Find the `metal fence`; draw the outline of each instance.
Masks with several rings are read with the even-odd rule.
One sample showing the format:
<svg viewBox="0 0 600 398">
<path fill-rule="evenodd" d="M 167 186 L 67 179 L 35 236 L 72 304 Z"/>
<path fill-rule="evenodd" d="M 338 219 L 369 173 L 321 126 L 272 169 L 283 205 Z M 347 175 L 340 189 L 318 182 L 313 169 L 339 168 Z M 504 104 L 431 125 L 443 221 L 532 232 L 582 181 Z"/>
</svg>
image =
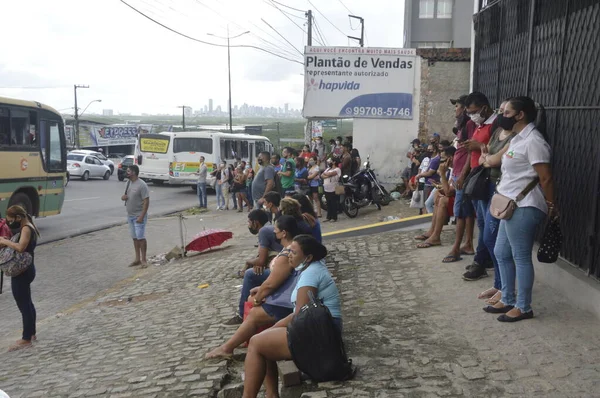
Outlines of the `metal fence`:
<svg viewBox="0 0 600 398">
<path fill-rule="evenodd" d="M 496 105 L 511 96 L 527 95 L 546 107 L 547 131 L 553 151 L 553 167 L 558 205 L 562 216 L 561 224 L 565 238 L 562 257 L 595 278 L 600 278 L 600 57 L 600 0 L 504 0 L 492 1 L 480 0 L 480 10 L 474 17 L 476 34 L 475 47 L 474 87 L 485 94 Z"/>
</svg>

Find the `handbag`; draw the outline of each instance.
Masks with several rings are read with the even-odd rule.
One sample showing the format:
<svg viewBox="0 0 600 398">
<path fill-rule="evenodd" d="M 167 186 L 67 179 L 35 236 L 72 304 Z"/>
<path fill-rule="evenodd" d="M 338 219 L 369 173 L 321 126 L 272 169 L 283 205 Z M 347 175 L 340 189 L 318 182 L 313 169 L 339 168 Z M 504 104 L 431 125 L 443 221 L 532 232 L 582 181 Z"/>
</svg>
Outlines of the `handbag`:
<svg viewBox="0 0 600 398">
<path fill-rule="evenodd" d="M 336 195 L 341 195 L 345 194 L 345 189 L 344 185 L 336 185 L 334 191 Z"/>
<path fill-rule="evenodd" d="M 490 207 L 490 212 L 493 217 L 500 220 L 510 220 L 514 212 L 517 207 L 517 203 L 526 197 L 526 195 L 530 192 L 537 186 L 539 182 L 539 178 L 535 178 L 534 180 L 530 182 L 520 194 L 513 200 L 505 196 L 498 193 L 494 194 L 491 200 Z"/>
<path fill-rule="evenodd" d="M 345 349 L 340 330 L 336 327 L 329 309 L 319 300 L 315 299 L 313 292 L 308 291 L 309 303 L 302 307 L 287 326 L 288 346 L 294 362 L 298 369 L 309 376 L 313 381 L 322 382 L 338 380 L 342 381 L 350 379 L 355 375 L 356 368 L 348 358 Z"/>
<path fill-rule="evenodd" d="M 490 177 L 490 169 L 482 166 L 478 166 L 470 172 L 466 179 L 464 186 L 464 194 L 473 200 L 486 200 L 489 194 L 488 189 Z"/>
<path fill-rule="evenodd" d="M 558 217 L 551 217 L 546 225 L 537 255 L 538 261 L 544 263 L 553 263 L 557 261 L 563 242 L 563 235 L 560 226 L 560 222 Z"/>
<path fill-rule="evenodd" d="M 9 247 L 0 248 L 0 271 L 10 277 L 15 277 L 26 271 L 32 263 L 33 258 L 31 254 L 26 252 L 20 253 Z M 20 233 L 17 233 L 11 238 L 11 242 L 18 242 L 20 237 Z"/>
<path fill-rule="evenodd" d="M 416 208 L 420 209 L 424 208 L 424 192 L 417 189 L 417 190 L 414 191 L 411 199 L 410 208 Z"/>
<path fill-rule="evenodd" d="M 293 308 L 291 297 L 301 273 L 302 271 L 293 269 L 287 279 L 284 282 L 277 290 L 265 298 L 265 303 L 270 305 L 274 305 L 287 308 Z"/>
</svg>

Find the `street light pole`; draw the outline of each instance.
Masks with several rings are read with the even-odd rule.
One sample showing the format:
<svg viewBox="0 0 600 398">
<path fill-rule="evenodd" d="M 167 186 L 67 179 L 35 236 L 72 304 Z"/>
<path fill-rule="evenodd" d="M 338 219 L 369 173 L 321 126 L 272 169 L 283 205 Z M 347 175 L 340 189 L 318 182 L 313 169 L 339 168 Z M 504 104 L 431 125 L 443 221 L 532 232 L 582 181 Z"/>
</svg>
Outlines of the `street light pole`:
<svg viewBox="0 0 600 398">
<path fill-rule="evenodd" d="M 182 106 L 178 106 L 178 108 L 182 108 L 182 131 L 185 131 L 186 128 L 185 123 L 185 112 L 186 108 L 190 108 L 189 106 L 185 105 L 180 105 Z"/>
<path fill-rule="evenodd" d="M 91 104 L 97 102 L 102 102 L 102 100 L 100 99 L 95 99 L 97 100 L 93 100 L 88 103 L 88 104 L 81 113 L 80 115 L 79 113 L 79 117 L 83 116 L 83 115 Z"/>
<path fill-rule="evenodd" d="M 80 88 L 89 88 L 89 86 L 87 85 L 79 85 L 75 84 L 74 87 L 74 93 L 75 111 L 74 116 L 75 128 L 76 146 L 79 150 L 80 146 L 79 124 L 79 118 L 77 102 L 77 89 Z"/>
<path fill-rule="evenodd" d="M 230 39 L 234 39 L 251 32 L 248 31 L 244 32 L 230 38 L 229 31 L 229 24 L 227 27 L 227 37 L 223 37 L 209 33 L 207 35 L 227 40 L 227 52 L 228 74 L 228 101 L 229 123 L 229 132 L 233 134 L 232 121 L 232 99 L 231 78 L 231 68 L 230 45 Z"/>
</svg>

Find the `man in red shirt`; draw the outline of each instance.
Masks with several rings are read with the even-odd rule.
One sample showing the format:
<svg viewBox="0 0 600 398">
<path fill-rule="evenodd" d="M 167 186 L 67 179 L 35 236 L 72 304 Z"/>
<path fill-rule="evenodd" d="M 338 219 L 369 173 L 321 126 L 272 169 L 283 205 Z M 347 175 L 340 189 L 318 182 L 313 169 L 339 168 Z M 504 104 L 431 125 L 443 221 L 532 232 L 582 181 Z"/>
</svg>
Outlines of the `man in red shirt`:
<svg viewBox="0 0 600 398">
<path fill-rule="evenodd" d="M 465 99 L 466 113 L 477 127 L 471 139 L 464 142 L 465 147 L 470 151 L 470 170 L 479 166 L 479 159 L 481 155 L 481 147 L 489 142 L 494 126 L 496 115 L 491 106 L 487 98 L 483 93 L 477 92 L 473 92 Z M 467 272 L 463 274 L 463 280 L 472 281 L 488 276 L 486 271 L 485 266 L 491 262 L 491 256 L 484 243 L 483 238 L 485 222 L 485 213 L 489 205 L 488 201 L 478 200 L 474 200 L 473 205 L 476 211 L 477 223 L 479 231 L 478 243 L 473 264 L 468 268 Z"/>
</svg>

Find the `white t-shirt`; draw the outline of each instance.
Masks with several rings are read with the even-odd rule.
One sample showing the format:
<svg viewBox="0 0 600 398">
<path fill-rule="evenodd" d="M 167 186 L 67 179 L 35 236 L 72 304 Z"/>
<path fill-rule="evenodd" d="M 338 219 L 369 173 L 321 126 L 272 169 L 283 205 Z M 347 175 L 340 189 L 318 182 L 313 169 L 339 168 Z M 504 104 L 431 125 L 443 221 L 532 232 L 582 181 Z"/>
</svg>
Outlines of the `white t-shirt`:
<svg viewBox="0 0 600 398">
<path fill-rule="evenodd" d="M 421 164 L 419 167 L 419 173 L 421 174 L 425 172 L 429 169 L 430 159 L 429 157 L 425 157 L 421 163 Z M 425 183 L 426 180 L 425 177 L 421 177 L 419 180 L 420 183 Z"/>
<path fill-rule="evenodd" d="M 330 173 L 328 172 L 335 171 L 336 175 L 329 177 L 325 177 L 323 181 L 323 185 L 325 193 L 326 192 L 330 192 L 330 193 L 335 191 L 335 187 L 338 185 L 339 179 L 341 175 L 341 171 L 338 167 L 332 168 L 328 167 L 325 171 L 325 173 Z"/>
<path fill-rule="evenodd" d="M 530 123 L 518 134 L 512 139 L 507 150 L 503 156 L 501 169 L 502 175 L 500 182 L 497 188 L 498 193 L 514 200 L 527 186 L 532 180 L 539 177 L 533 166 L 537 164 L 546 164 L 550 163 L 551 157 L 551 150 L 549 145 L 538 130 L 536 130 L 534 124 Z M 548 212 L 546 201 L 540 185 L 538 184 L 525 198 L 517 203 L 519 207 L 535 207 L 546 213 Z"/>
</svg>

